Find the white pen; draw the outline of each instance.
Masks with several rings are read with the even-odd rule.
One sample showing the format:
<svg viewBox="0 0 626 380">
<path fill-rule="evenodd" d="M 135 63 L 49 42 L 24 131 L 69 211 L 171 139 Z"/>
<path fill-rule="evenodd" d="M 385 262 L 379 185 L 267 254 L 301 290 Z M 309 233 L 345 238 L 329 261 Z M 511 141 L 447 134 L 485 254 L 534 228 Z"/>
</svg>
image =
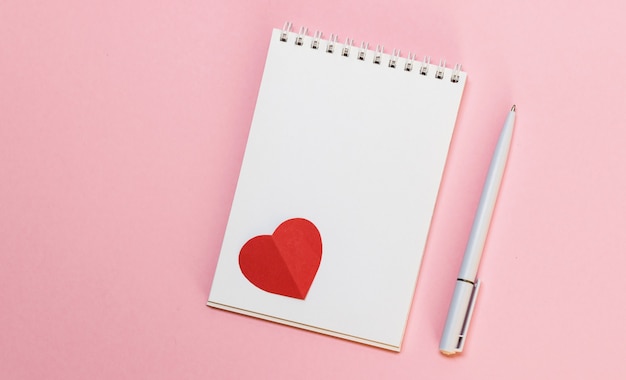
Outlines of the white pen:
<svg viewBox="0 0 626 380">
<path fill-rule="evenodd" d="M 493 155 L 468 242 L 465 252 L 447 317 L 439 348 L 443 354 L 452 355 L 463 350 L 480 283 L 477 279 L 477 271 L 482 254 L 506 163 L 511 143 L 515 118 L 515 105 L 513 105 L 507 117 L 503 127 Z"/>
</svg>

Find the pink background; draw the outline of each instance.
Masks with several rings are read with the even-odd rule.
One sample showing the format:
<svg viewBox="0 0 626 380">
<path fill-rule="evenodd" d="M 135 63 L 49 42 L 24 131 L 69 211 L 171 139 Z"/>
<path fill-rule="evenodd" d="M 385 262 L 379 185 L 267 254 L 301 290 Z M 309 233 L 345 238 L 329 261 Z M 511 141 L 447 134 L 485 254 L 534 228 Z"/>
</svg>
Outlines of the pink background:
<svg viewBox="0 0 626 380">
<path fill-rule="evenodd" d="M 392 1 L 259 1 L 254 3 L 205 1 L 68 1 L 46 2 L 20 0 L 0 3 L 0 374 L 5 379 L 61 378 L 66 379 L 391 378 L 552 379 L 623 378 L 626 367 L 626 296 L 623 290 L 626 261 L 626 95 L 625 4 L 621 1 Z M 280 27 L 285 20 L 324 31 L 431 56 L 462 63 L 469 77 L 403 347 L 399 354 L 205 307 L 231 204 L 272 27 Z M 453 286 L 495 142 L 506 112 L 514 102 L 518 107 L 517 130 L 481 269 L 482 288 L 465 352 L 457 358 L 442 357 L 437 348 Z"/>
</svg>

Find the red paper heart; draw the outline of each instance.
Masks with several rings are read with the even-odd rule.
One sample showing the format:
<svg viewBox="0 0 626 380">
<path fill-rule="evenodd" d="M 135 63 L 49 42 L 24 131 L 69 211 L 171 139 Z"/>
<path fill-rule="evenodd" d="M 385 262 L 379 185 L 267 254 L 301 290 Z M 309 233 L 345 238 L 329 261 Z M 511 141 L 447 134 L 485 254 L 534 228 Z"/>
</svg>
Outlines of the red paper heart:
<svg viewBox="0 0 626 380">
<path fill-rule="evenodd" d="M 262 235 L 254 237 L 245 243 L 241 249 L 239 256 L 239 265 L 242 272 L 249 281 L 260 289 L 272 293 L 300 299 L 305 299 L 315 277 L 321 261 L 322 251 L 322 243 L 320 233 L 312 222 L 302 218 L 294 218 L 281 223 L 276 229 L 272 235 Z"/>
</svg>

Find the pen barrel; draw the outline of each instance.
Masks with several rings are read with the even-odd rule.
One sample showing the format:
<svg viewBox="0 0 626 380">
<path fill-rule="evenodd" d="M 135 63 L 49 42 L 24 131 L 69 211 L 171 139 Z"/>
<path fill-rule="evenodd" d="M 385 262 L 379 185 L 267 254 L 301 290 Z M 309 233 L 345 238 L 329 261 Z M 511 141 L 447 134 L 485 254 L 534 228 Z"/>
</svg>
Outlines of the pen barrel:
<svg viewBox="0 0 626 380">
<path fill-rule="evenodd" d="M 511 111 L 508 115 L 496 146 L 490 165 L 470 235 L 466 248 L 458 278 L 468 280 L 473 282 L 476 278 L 478 267 L 491 221 L 506 164 L 507 158 L 511 143 L 515 116 L 515 112 Z"/>
<path fill-rule="evenodd" d="M 504 171 L 512 137 L 515 115 L 514 106 L 506 120 L 499 137 L 491 162 L 466 249 L 447 317 L 446 322 L 440 343 L 440 350 L 443 354 L 450 355 L 457 353 L 463 350 L 480 283 L 476 278 L 478 267 L 482 254 Z"/>
</svg>

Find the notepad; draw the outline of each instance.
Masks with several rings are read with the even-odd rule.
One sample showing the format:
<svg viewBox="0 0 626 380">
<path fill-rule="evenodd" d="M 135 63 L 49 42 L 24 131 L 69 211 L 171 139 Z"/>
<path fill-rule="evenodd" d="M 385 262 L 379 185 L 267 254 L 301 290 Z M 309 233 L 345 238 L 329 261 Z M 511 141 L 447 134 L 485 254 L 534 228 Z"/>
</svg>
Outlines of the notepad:
<svg viewBox="0 0 626 380">
<path fill-rule="evenodd" d="M 340 43 L 335 35 L 326 38 L 319 32 L 310 35 L 304 27 L 296 34 L 287 23 L 284 28 L 273 30 L 239 177 L 208 301 L 209 306 L 322 333 L 395 351 L 400 350 L 466 78 L 459 65 L 450 68 L 442 61 L 433 65 L 428 57 L 419 60 L 411 53 L 405 56 L 394 50 L 388 52 L 381 46 L 357 45 L 349 38 Z"/>
</svg>

